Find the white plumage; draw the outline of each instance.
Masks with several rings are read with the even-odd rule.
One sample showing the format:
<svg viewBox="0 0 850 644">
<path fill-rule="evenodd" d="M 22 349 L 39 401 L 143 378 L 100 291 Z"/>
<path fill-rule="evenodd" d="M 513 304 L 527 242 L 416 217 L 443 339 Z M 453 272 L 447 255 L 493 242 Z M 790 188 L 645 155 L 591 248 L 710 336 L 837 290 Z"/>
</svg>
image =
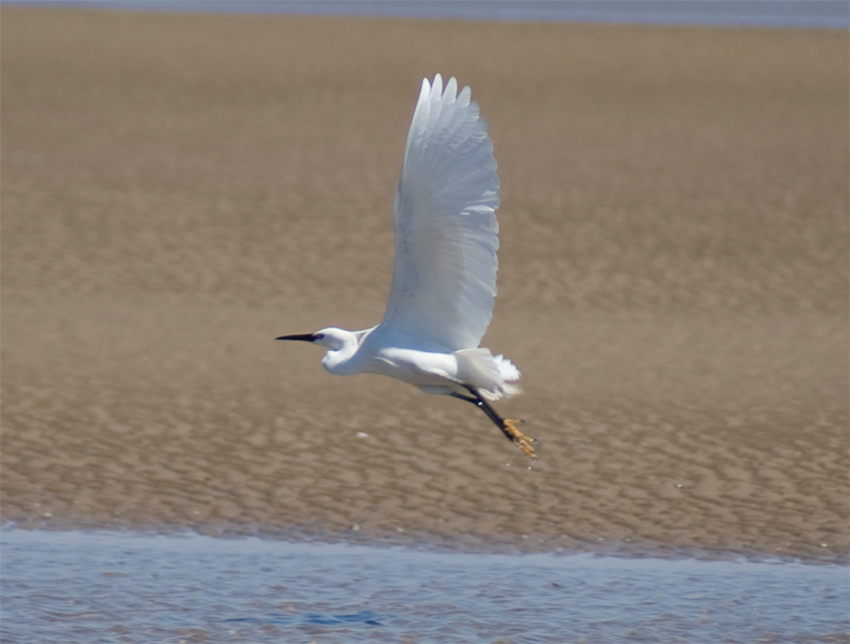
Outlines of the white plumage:
<svg viewBox="0 0 850 644">
<path fill-rule="evenodd" d="M 374 328 L 354 332 L 330 327 L 311 334 L 283 336 L 277 339 L 309 341 L 329 349 L 321 364 L 332 374 L 345 375 L 367 372 L 398 378 L 432 394 L 450 395 L 476 404 L 512 440 L 534 457 L 531 440 L 514 427 L 514 422 L 499 417 L 485 399 L 494 400 L 519 393 L 520 372 L 509 360 L 478 346 L 492 318 L 496 288 L 498 228 L 495 212 L 499 205 L 497 166 L 485 124 L 467 86 L 458 93 L 456 78 L 450 78 L 443 92 L 441 75 L 437 74 L 432 85 L 424 79 L 409 131 L 399 185 L 394 202 L 395 254 L 392 286 L 383 320 Z"/>
</svg>

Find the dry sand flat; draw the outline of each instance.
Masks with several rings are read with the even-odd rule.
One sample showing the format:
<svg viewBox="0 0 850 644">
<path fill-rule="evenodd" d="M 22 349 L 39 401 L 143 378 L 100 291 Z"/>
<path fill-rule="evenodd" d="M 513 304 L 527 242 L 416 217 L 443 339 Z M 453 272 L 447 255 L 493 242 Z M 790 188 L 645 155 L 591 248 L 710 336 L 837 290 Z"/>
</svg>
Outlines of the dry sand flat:
<svg viewBox="0 0 850 644">
<path fill-rule="evenodd" d="M 833 559 L 846 556 L 848 543 L 848 35 L 837 31 L 597 26 L 157 14 L 2 8 L 2 517 L 26 525 L 118 525 L 334 535 L 544 548 L 618 544 L 645 552 L 688 547 Z M 419 80 L 438 71 L 471 85 L 491 130 L 502 179 L 500 296 L 486 345 L 509 356 L 524 372 L 527 395 L 499 405 L 540 439 L 540 461 L 532 471 L 482 414 L 456 401 L 423 395 L 406 385 L 375 377 L 333 378 L 320 368 L 320 351 L 271 339 L 332 324 L 356 329 L 379 322 L 389 284 L 392 253 L 391 202 Z"/>
</svg>

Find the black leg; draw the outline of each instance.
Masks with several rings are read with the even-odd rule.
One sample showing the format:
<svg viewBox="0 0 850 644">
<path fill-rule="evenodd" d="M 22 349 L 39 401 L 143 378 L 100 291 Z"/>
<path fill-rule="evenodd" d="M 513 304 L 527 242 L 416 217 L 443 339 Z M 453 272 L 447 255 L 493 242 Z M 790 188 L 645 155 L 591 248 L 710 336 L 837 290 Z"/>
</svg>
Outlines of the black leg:
<svg viewBox="0 0 850 644">
<path fill-rule="evenodd" d="M 478 401 L 477 399 L 472 397 L 461 394 L 459 393 L 453 392 L 449 394 L 449 395 L 458 399 L 466 401 L 477 405 Z"/>
<path fill-rule="evenodd" d="M 507 420 L 501 417 L 485 399 L 484 399 L 476 388 L 470 385 L 462 384 L 470 392 L 470 396 L 452 391 L 451 396 L 468 402 L 473 404 L 484 412 L 488 417 L 503 433 L 508 439 L 520 446 L 525 453 L 533 459 L 537 458 L 532 444 L 536 440 L 525 435 L 516 428 L 515 424 L 522 421 Z"/>
<path fill-rule="evenodd" d="M 474 404 L 485 413 L 488 417 L 505 435 L 509 440 L 513 441 L 516 439 L 506 430 L 505 421 L 481 395 L 475 387 L 468 385 L 463 385 L 473 396 L 468 396 L 458 393 L 450 393 L 451 396 Z"/>
</svg>

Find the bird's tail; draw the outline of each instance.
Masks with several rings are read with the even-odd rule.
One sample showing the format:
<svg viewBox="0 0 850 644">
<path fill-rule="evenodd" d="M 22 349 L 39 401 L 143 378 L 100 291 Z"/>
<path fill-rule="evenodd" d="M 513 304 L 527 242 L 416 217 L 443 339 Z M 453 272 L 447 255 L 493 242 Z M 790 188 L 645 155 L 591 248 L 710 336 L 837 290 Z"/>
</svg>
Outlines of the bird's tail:
<svg viewBox="0 0 850 644">
<path fill-rule="evenodd" d="M 482 348 L 458 350 L 454 353 L 458 362 L 458 374 L 460 381 L 475 386 L 487 399 L 494 400 L 519 394 L 523 390 L 516 384 L 521 376 L 519 370 L 507 359 L 501 355 L 493 356 L 489 349 Z"/>
</svg>

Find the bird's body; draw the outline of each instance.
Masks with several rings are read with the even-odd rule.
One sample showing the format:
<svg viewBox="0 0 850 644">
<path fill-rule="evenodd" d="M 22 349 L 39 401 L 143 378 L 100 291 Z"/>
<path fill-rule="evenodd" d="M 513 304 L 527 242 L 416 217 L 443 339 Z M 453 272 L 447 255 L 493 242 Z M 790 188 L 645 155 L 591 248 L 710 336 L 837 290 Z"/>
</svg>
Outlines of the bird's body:
<svg viewBox="0 0 850 644">
<path fill-rule="evenodd" d="M 464 392 L 464 383 L 476 387 L 490 400 L 520 393 L 514 382 L 520 378 L 519 370 L 502 356 L 493 356 L 487 348 L 472 348 L 455 351 L 441 350 L 437 347 L 414 348 L 418 343 L 397 337 L 390 339 L 380 325 L 370 329 L 354 332 L 333 328 L 324 329 L 313 334 L 313 342 L 329 349 L 321 364 L 331 373 L 337 375 L 351 375 L 359 373 L 373 373 L 397 378 L 415 386 L 428 393 L 445 395 Z"/>
<path fill-rule="evenodd" d="M 520 373 L 510 361 L 478 346 L 491 320 L 496 288 L 498 229 L 495 212 L 499 204 L 496 165 L 485 122 L 480 118 L 477 104 L 471 101 L 468 87 L 457 93 L 457 82 L 451 77 L 443 93 L 441 76 L 437 74 L 432 85 L 424 79 L 408 137 L 400 181 L 394 203 L 396 252 L 392 287 L 383 321 L 373 328 L 360 331 L 327 328 L 311 334 L 283 336 L 277 339 L 309 341 L 329 349 L 321 364 L 334 375 L 373 373 L 400 379 L 430 394 L 450 395 L 477 404 L 506 435 L 533 458 L 532 440 L 515 428 L 514 422 L 499 417 L 487 401 L 518 394 Z"/>
</svg>

